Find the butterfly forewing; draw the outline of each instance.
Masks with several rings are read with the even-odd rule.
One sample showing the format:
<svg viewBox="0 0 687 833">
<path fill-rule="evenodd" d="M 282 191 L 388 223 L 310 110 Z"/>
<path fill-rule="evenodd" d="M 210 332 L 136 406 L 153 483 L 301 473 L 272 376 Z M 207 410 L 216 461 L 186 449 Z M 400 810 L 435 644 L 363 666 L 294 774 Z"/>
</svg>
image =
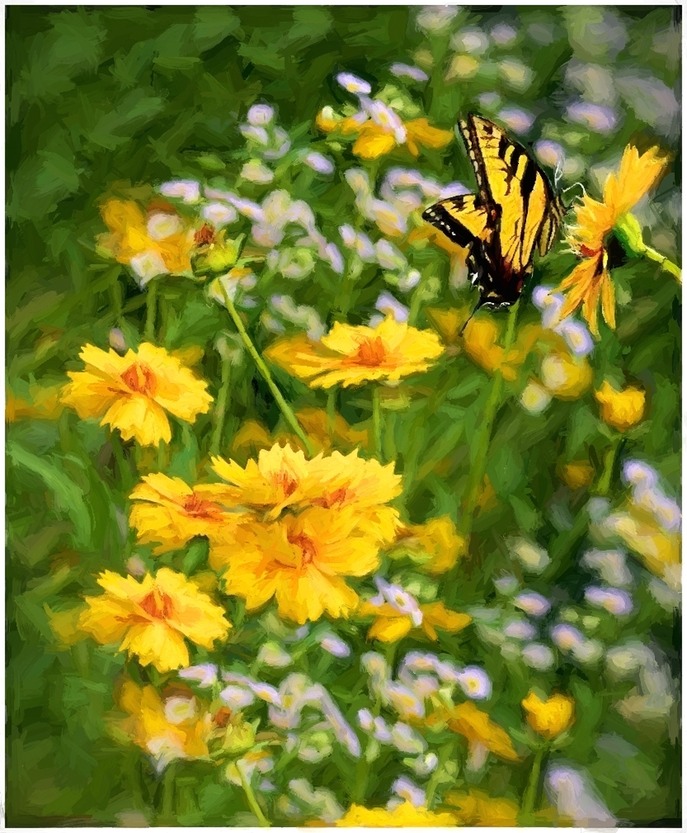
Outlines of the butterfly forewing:
<svg viewBox="0 0 687 833">
<path fill-rule="evenodd" d="M 429 207 L 422 215 L 424 219 L 437 227 L 456 244 L 463 247 L 469 247 L 477 240 L 487 241 L 493 232 L 493 227 L 489 221 L 489 214 L 479 203 L 476 196 L 472 194 L 468 194 L 445 199 Z"/>
</svg>

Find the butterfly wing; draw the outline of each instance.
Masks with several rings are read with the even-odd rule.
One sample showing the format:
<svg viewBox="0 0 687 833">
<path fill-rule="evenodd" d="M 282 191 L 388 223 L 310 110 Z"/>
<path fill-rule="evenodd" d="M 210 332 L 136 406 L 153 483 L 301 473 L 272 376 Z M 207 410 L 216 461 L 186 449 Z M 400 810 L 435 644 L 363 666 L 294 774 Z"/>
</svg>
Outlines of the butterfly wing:
<svg viewBox="0 0 687 833">
<path fill-rule="evenodd" d="M 435 226 L 455 244 L 462 247 L 470 247 L 479 241 L 483 243 L 489 240 L 494 230 L 494 224 L 489 213 L 479 202 L 475 194 L 467 194 L 453 197 L 443 200 L 427 208 L 422 215 L 423 219 Z"/>
<path fill-rule="evenodd" d="M 485 206 L 498 205 L 501 209 L 498 234 L 493 238 L 501 250 L 493 252 L 493 259 L 502 271 L 504 281 L 518 283 L 531 272 L 533 255 L 536 247 L 544 255 L 553 243 L 565 210 L 544 173 L 523 146 L 509 138 L 503 130 L 492 122 L 471 113 L 465 121 L 460 121 L 460 128 L 474 167 L 480 191 L 481 199 Z"/>
</svg>

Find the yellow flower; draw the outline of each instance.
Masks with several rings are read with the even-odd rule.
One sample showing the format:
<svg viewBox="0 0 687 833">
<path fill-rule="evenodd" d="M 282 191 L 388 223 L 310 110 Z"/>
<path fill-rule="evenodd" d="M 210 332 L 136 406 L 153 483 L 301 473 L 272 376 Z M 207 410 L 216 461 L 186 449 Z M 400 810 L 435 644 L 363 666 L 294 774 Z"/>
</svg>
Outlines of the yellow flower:
<svg viewBox="0 0 687 833">
<path fill-rule="evenodd" d="M 404 551 L 409 551 L 422 569 L 433 575 L 440 575 L 452 569 L 460 556 L 464 555 L 466 551 L 464 538 L 458 534 L 455 524 L 448 516 L 431 519 L 424 524 L 416 525 L 406 525 L 400 530 L 396 546 Z"/>
<path fill-rule="evenodd" d="M 169 442 L 171 438 L 171 429 L 167 413 L 192 424 L 198 415 L 209 410 L 212 398 L 206 391 L 207 383 L 199 379 L 175 357 L 162 348 L 144 342 L 136 351 L 130 350 L 122 357 L 112 350 L 106 351 L 89 344 L 81 348 L 80 357 L 87 368 L 83 371 L 67 373 L 71 380 L 65 387 L 62 397 L 63 403 L 75 409 L 82 419 L 101 417 L 100 425 L 108 425 L 119 430 L 124 440 L 134 439 L 141 445 L 158 445 L 160 441 Z"/>
<path fill-rule="evenodd" d="M 450 633 L 456 633 L 468 626 L 472 620 L 469 615 L 447 609 L 442 601 L 419 605 L 422 613 L 422 621 L 419 627 L 415 626 L 410 614 L 405 614 L 388 603 L 377 606 L 369 602 L 363 602 L 358 609 L 358 615 L 363 618 L 373 616 L 377 618 L 370 628 L 367 635 L 368 639 L 376 639 L 383 642 L 392 643 L 397 642 L 406 636 L 412 631 L 420 631 L 433 641 L 438 641 L 437 628 Z"/>
<path fill-rule="evenodd" d="M 565 351 L 556 351 L 548 354 L 542 361 L 540 371 L 542 384 L 552 396 L 562 400 L 573 400 L 579 398 L 590 386 L 592 382 L 592 369 L 585 357 L 576 357 Z"/>
<path fill-rule="evenodd" d="M 608 175 L 603 190 L 603 201 L 599 202 L 585 194 L 576 210 L 575 225 L 569 229 L 568 241 L 571 247 L 582 259 L 568 277 L 564 279 L 557 291 L 569 293 L 558 315 L 561 320 L 582 306 L 582 314 L 594 336 L 599 338 L 598 307 L 600 302 L 604 319 L 611 329 L 615 329 L 615 289 L 608 267 L 606 239 L 620 220 L 652 187 L 664 171 L 667 159 L 661 156 L 659 149 L 655 147 L 641 155 L 635 146 L 627 146 L 624 151 L 618 171 Z"/>
<path fill-rule="evenodd" d="M 423 117 L 403 122 L 396 113 L 381 102 L 375 101 L 372 106 L 375 107 L 375 118 L 365 118 L 364 115 L 344 118 L 337 117 L 333 112 L 322 110 L 316 118 L 316 124 L 324 132 L 330 133 L 335 131 L 343 135 L 356 135 L 357 137 L 352 149 L 353 153 L 363 159 L 376 159 L 393 151 L 396 147 L 405 146 L 414 157 L 419 156 L 420 148 L 441 149 L 450 143 L 454 137 L 452 132 L 434 127 Z"/>
<path fill-rule="evenodd" d="M 530 691 L 527 697 L 523 699 L 521 704 L 526 713 L 526 719 L 529 726 L 536 732 L 548 740 L 552 740 L 570 728 L 574 722 L 575 702 L 573 698 L 565 695 L 556 693 L 543 701 L 534 691 Z"/>
<path fill-rule="evenodd" d="M 644 417 L 646 395 L 644 391 L 638 388 L 632 387 L 619 391 L 610 385 L 608 381 L 604 381 L 601 387 L 595 393 L 595 397 L 600 406 L 602 420 L 620 432 L 624 432 L 640 422 Z"/>
<path fill-rule="evenodd" d="M 79 627 L 79 621 L 83 608 L 82 606 L 74 607 L 65 610 L 53 611 L 46 604 L 44 608 L 47 614 L 50 627 L 57 640 L 60 651 L 70 647 L 86 637 L 82 630 Z"/>
<path fill-rule="evenodd" d="M 465 329 L 463 334 L 465 351 L 472 360 L 489 373 L 499 370 L 506 381 L 512 381 L 517 378 L 517 370 L 522 358 L 520 351 L 514 348 L 507 352 L 498 343 L 501 331 L 501 327 L 491 318 L 472 318 Z"/>
<path fill-rule="evenodd" d="M 517 761 L 519 757 L 513 746 L 511 739 L 504 729 L 490 719 L 488 715 L 476 707 L 474 703 L 467 701 L 448 709 L 440 709 L 430 716 L 427 721 L 430 726 L 445 724 L 453 731 L 463 736 L 467 739 L 469 746 L 481 746 L 504 760 Z"/>
<path fill-rule="evenodd" d="M 638 555 L 649 570 L 661 578 L 670 586 L 676 589 L 680 587 L 680 578 L 679 567 L 681 555 L 681 535 L 677 532 L 664 530 L 646 513 L 636 510 L 629 512 L 618 512 L 610 516 L 606 522 L 612 532 L 619 536 L 630 550 Z"/>
<path fill-rule="evenodd" d="M 191 255 L 194 245 L 194 232 L 170 206 L 164 203 L 150 205 L 147 214 L 136 202 L 111 198 L 101 205 L 101 214 L 110 234 L 100 235 L 99 243 L 104 249 L 110 252 L 118 262 L 131 266 L 140 273 L 146 271 L 145 262 L 156 265 L 159 274 L 192 274 Z"/>
<path fill-rule="evenodd" d="M 190 691 L 178 689 L 163 699 L 152 685 L 140 687 L 130 680 L 126 680 L 121 687 L 117 700 L 119 708 L 129 716 L 116 723 L 115 727 L 142 749 L 153 757 L 160 766 L 164 767 L 174 759 L 200 759 L 209 758 L 208 744 L 213 728 L 211 715 L 204 709 Z"/>
<path fill-rule="evenodd" d="M 390 316 L 375 328 L 335 323 L 330 332 L 314 344 L 303 335 L 275 342 L 266 352 L 268 358 L 314 388 L 330 388 L 340 383 L 345 387 L 373 381 L 397 382 L 403 377 L 426 370 L 444 352 L 439 339 L 435 332 L 419 330 L 405 323 L 398 323 Z"/>
<path fill-rule="evenodd" d="M 518 825 L 518 818 L 520 810 L 519 804 L 511 799 L 503 798 L 494 798 L 482 791 L 473 788 L 466 793 L 451 792 L 446 795 L 445 802 L 451 807 L 457 823 L 461 826 L 509 827 Z"/>
<path fill-rule="evenodd" d="M 346 584 L 344 576 L 365 576 L 378 568 L 380 543 L 376 537 L 360 530 L 358 514 L 352 509 L 333 512 L 327 509 L 314 507 L 295 515 L 287 515 L 271 523 L 254 522 L 236 525 L 231 542 L 213 544 L 210 553 L 210 563 L 213 569 L 224 572 L 226 593 L 245 597 L 247 610 L 256 610 L 275 596 L 280 615 L 301 624 L 319 619 L 325 612 L 334 617 L 347 617 L 358 605 L 358 595 Z"/>
<path fill-rule="evenodd" d="M 6 421 L 12 423 L 20 419 L 37 419 L 54 420 L 58 418 L 62 412 L 64 407 L 61 397 L 65 385 L 61 384 L 43 387 L 35 384 L 29 386 L 27 399 L 16 396 L 8 387 L 6 403 Z"/>
<path fill-rule="evenodd" d="M 189 664 L 189 652 L 184 639 L 210 650 L 216 640 L 224 640 L 231 626 L 226 620 L 223 610 L 186 577 L 167 568 L 161 568 L 155 576 L 145 575 L 140 583 L 131 576 L 125 577 L 107 570 L 98 577 L 98 583 L 105 591 L 101 596 L 85 597 L 87 608 L 80 617 L 79 626 L 103 645 L 118 645 L 118 652 L 125 651 L 131 656 L 137 656 L 142 666 L 151 664 L 161 672 L 169 671 Z"/>
<path fill-rule="evenodd" d="M 153 549 L 155 555 L 183 548 L 194 536 L 212 535 L 211 529 L 223 530 L 231 519 L 215 499 L 226 493 L 226 488 L 219 484 L 189 486 L 183 480 L 160 473 L 146 475 L 130 494 L 130 500 L 136 501 L 130 512 L 130 525 L 136 529 L 139 544 L 158 544 Z"/>
<path fill-rule="evenodd" d="M 433 812 L 424 807 L 416 807 L 407 800 L 392 809 L 378 808 L 369 809 L 359 805 L 352 805 L 344 815 L 336 822 L 336 826 L 365 828 L 372 827 L 436 827 L 455 826 L 456 822 L 453 814 L 448 812 Z"/>
<path fill-rule="evenodd" d="M 590 485 L 594 476 L 594 468 L 586 461 L 582 460 L 563 464 L 559 468 L 559 474 L 568 487 L 575 490 Z"/>
</svg>

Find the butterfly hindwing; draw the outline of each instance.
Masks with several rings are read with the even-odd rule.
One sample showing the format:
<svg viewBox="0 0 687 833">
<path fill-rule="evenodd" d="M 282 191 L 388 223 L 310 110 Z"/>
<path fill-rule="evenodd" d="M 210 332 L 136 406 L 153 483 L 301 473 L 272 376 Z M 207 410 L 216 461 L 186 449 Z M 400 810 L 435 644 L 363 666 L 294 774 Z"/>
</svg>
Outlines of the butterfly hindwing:
<svg viewBox="0 0 687 833">
<path fill-rule="evenodd" d="M 471 194 L 457 196 L 443 200 L 429 207 L 422 215 L 425 220 L 433 224 L 456 244 L 462 247 L 470 247 L 476 240 L 485 241 L 490 238 L 494 228 L 488 211 L 480 205 L 476 196 Z"/>
<path fill-rule="evenodd" d="M 469 266 L 478 276 L 478 284 L 482 293 L 481 304 L 508 305 L 514 303 L 520 295 L 524 282 L 531 272 L 535 250 L 544 255 L 553 243 L 564 213 L 564 208 L 545 174 L 522 145 L 514 141 L 495 123 L 471 113 L 459 126 L 475 172 L 479 193 L 442 201 L 426 210 L 423 217 L 433 223 L 456 242 L 470 248 Z M 461 232 L 453 237 L 447 230 L 452 222 L 461 224 Z M 486 231 L 475 233 L 483 220 Z M 451 203 L 459 202 L 451 216 Z M 470 211 L 474 212 L 474 221 L 471 225 Z"/>
</svg>

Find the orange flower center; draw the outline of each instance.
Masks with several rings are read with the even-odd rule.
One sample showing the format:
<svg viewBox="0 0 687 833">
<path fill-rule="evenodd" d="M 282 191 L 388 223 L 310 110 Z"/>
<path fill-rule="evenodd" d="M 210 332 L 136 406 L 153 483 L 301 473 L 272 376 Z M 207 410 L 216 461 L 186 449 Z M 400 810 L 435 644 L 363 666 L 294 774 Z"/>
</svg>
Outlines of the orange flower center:
<svg viewBox="0 0 687 833">
<path fill-rule="evenodd" d="M 382 338 L 378 336 L 374 338 L 364 341 L 359 347 L 357 352 L 353 358 L 353 363 L 359 365 L 370 367 L 375 367 L 381 365 L 384 361 L 386 357 L 386 352 Z"/>
<path fill-rule="evenodd" d="M 326 508 L 330 508 L 335 505 L 344 503 L 348 495 L 348 488 L 344 486 L 336 490 L 321 497 L 317 498 L 312 501 L 312 504 Z"/>
<path fill-rule="evenodd" d="M 301 550 L 301 566 L 304 566 L 313 562 L 317 555 L 317 550 L 315 544 L 312 539 L 302 533 L 301 534 L 289 535 L 288 538 L 289 543 Z"/>
<path fill-rule="evenodd" d="M 194 493 L 185 499 L 182 506 L 185 513 L 190 516 L 196 518 L 210 518 L 215 516 L 218 508 L 216 504 L 211 501 L 204 500 Z"/>
<path fill-rule="evenodd" d="M 295 492 L 298 487 L 298 482 L 288 471 L 282 470 L 275 475 L 274 480 L 275 486 L 283 493 L 284 497 L 290 497 Z"/>
<path fill-rule="evenodd" d="M 120 375 L 122 380 L 132 392 L 140 393 L 149 396 L 153 396 L 157 388 L 157 380 L 153 370 L 143 363 L 136 362 Z"/>
<path fill-rule="evenodd" d="M 140 603 L 140 607 L 151 617 L 157 619 L 167 619 L 173 614 L 173 601 L 169 596 L 157 588 L 154 588 Z"/>
</svg>

